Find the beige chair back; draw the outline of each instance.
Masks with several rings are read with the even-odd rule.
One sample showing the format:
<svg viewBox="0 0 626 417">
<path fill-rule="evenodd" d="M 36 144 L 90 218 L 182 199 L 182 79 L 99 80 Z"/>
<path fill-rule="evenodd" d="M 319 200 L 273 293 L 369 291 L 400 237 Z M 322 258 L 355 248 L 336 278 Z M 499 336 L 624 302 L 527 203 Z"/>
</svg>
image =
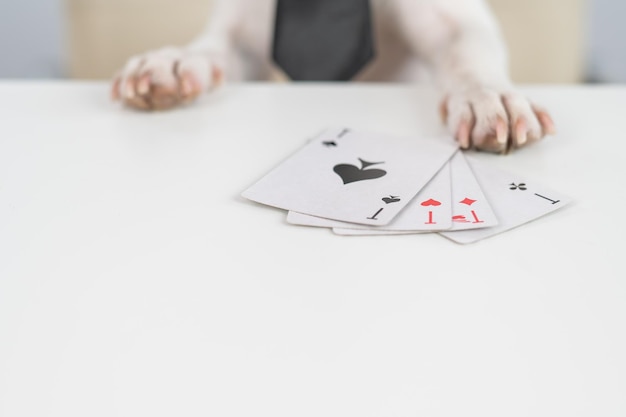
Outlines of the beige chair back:
<svg viewBox="0 0 626 417">
<path fill-rule="evenodd" d="M 190 41 L 203 26 L 211 9 L 211 0 L 66 0 L 68 20 L 68 66 L 70 77 L 80 79 L 110 79 L 131 55 L 168 45 L 183 45 Z M 514 81 L 521 83 L 577 83 L 584 79 L 584 12 L 585 0 L 488 0 L 499 19 L 510 51 L 511 70 Z"/>
</svg>

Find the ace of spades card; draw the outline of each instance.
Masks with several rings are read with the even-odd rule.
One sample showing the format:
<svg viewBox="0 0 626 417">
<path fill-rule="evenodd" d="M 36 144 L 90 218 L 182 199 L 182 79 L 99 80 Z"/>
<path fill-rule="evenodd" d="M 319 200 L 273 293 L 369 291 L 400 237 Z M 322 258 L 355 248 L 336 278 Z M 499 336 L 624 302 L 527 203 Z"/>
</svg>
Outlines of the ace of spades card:
<svg viewBox="0 0 626 417">
<path fill-rule="evenodd" d="M 402 138 L 366 132 L 358 132 L 343 128 L 335 128 L 324 131 L 242 193 L 243 197 L 262 204 L 319 217 L 366 225 L 386 225 L 394 218 L 446 163 L 458 149 L 457 145 L 441 139 Z"/>
<path fill-rule="evenodd" d="M 352 227 L 336 222 L 330 225 L 336 234 L 347 235 L 379 235 L 411 232 L 418 233 L 441 230 L 449 231 L 474 229 L 490 227 L 497 225 L 498 221 L 471 169 L 463 153 L 459 151 L 453 156 L 449 162 L 451 174 L 451 192 L 452 202 L 448 215 L 449 222 L 442 221 L 441 213 L 437 213 L 437 222 L 424 221 L 427 215 L 431 221 L 431 206 L 424 212 L 425 199 L 434 194 L 442 186 L 436 185 L 436 181 L 441 175 L 442 171 L 428 184 L 393 222 L 386 226 L 376 228 L 364 226 Z M 288 218 L 288 223 L 292 219 L 299 219 L 290 211 Z M 301 216 L 299 216 L 300 224 L 305 224 Z M 318 220 L 317 226 L 325 224 Z"/>
<path fill-rule="evenodd" d="M 417 232 L 447 230 L 451 228 L 452 224 L 450 174 L 450 162 L 447 162 L 432 179 L 428 182 L 411 202 L 407 205 L 403 211 L 396 216 L 392 222 L 384 226 L 372 226 L 356 224 L 321 218 L 290 211 L 287 216 L 287 222 L 291 224 L 320 227 L 352 229 L 356 231 L 363 230 L 369 230 L 375 233 L 387 231 L 412 231 Z"/>
</svg>

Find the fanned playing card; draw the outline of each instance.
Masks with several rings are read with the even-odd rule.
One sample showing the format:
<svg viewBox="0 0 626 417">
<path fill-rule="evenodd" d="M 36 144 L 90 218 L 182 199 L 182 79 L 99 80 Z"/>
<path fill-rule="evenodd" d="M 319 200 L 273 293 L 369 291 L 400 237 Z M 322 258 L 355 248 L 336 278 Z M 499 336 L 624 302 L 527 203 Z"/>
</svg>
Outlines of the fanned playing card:
<svg viewBox="0 0 626 417">
<path fill-rule="evenodd" d="M 474 229 L 496 226 L 498 224 L 498 220 L 490 204 L 474 174 L 465 156 L 462 152 L 457 152 L 451 162 L 452 178 L 453 210 L 453 225 L 450 231 Z"/>
<path fill-rule="evenodd" d="M 357 230 L 372 230 L 377 232 L 386 231 L 424 231 L 447 230 L 452 227 L 450 162 L 448 162 L 401 212 L 389 224 L 382 226 L 368 226 L 327 219 L 290 211 L 287 216 L 287 222 L 292 224 L 318 227 L 343 228 Z M 384 201 L 392 202 L 397 197 L 390 194 Z"/>
<path fill-rule="evenodd" d="M 497 219 L 469 166 L 463 153 L 459 151 L 451 159 L 449 163 L 451 172 L 452 190 L 452 212 L 449 224 L 439 230 L 463 230 L 489 227 L 498 224 Z M 427 193 L 430 182 L 393 222 L 388 225 L 377 228 L 351 228 L 335 225 L 333 230 L 336 234 L 345 235 L 372 235 L 395 234 L 391 231 L 409 231 L 405 228 L 395 228 L 393 227 L 409 214 L 413 213 L 413 209 L 423 200 L 422 194 Z M 416 233 L 421 233 L 436 230 L 436 226 L 430 229 L 419 227 L 411 229 Z M 415 218 L 423 218 L 423 216 L 415 216 Z M 438 179 L 439 175 L 434 180 Z"/>
<path fill-rule="evenodd" d="M 469 157 L 467 159 L 473 172 L 498 219 L 499 224 L 491 227 L 469 230 L 440 232 L 441 235 L 458 243 L 466 244 L 475 242 L 504 232 L 536 219 L 563 207 L 571 202 L 570 198 L 533 181 L 528 180 L 522 176 L 498 170 Z"/>
<path fill-rule="evenodd" d="M 259 203 L 315 216 L 355 223 L 373 225 L 387 225 L 435 175 L 457 150 L 458 146 L 442 139 L 399 138 L 379 134 L 353 131 L 346 129 L 328 129 L 306 145 L 242 193 L 243 197 Z"/>
</svg>

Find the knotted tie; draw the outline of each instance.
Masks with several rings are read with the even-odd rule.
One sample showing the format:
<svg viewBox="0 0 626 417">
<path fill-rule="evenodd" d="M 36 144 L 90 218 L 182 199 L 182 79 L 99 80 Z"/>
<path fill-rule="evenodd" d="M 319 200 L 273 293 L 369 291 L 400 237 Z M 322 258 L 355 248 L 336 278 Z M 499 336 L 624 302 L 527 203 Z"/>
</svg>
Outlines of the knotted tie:
<svg viewBox="0 0 626 417">
<path fill-rule="evenodd" d="M 294 81 L 347 81 L 353 78 L 374 56 L 372 29 L 369 0 L 277 0 L 277 5 L 273 46 L 273 58 L 277 65 Z"/>
</svg>

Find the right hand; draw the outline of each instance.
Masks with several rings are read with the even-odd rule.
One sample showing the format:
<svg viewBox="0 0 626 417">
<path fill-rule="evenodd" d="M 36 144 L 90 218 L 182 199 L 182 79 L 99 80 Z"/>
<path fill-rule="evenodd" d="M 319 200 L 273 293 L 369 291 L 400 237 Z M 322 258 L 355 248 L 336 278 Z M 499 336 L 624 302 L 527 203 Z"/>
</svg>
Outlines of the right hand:
<svg viewBox="0 0 626 417">
<path fill-rule="evenodd" d="M 111 95 L 114 100 L 118 100 L 129 107 L 145 110 L 164 110 L 192 102 L 201 94 L 215 87 L 221 83 L 223 76 L 223 71 L 208 55 L 200 52 L 192 52 L 176 48 L 165 48 L 130 58 L 125 66 L 116 76 L 113 81 Z"/>
</svg>

